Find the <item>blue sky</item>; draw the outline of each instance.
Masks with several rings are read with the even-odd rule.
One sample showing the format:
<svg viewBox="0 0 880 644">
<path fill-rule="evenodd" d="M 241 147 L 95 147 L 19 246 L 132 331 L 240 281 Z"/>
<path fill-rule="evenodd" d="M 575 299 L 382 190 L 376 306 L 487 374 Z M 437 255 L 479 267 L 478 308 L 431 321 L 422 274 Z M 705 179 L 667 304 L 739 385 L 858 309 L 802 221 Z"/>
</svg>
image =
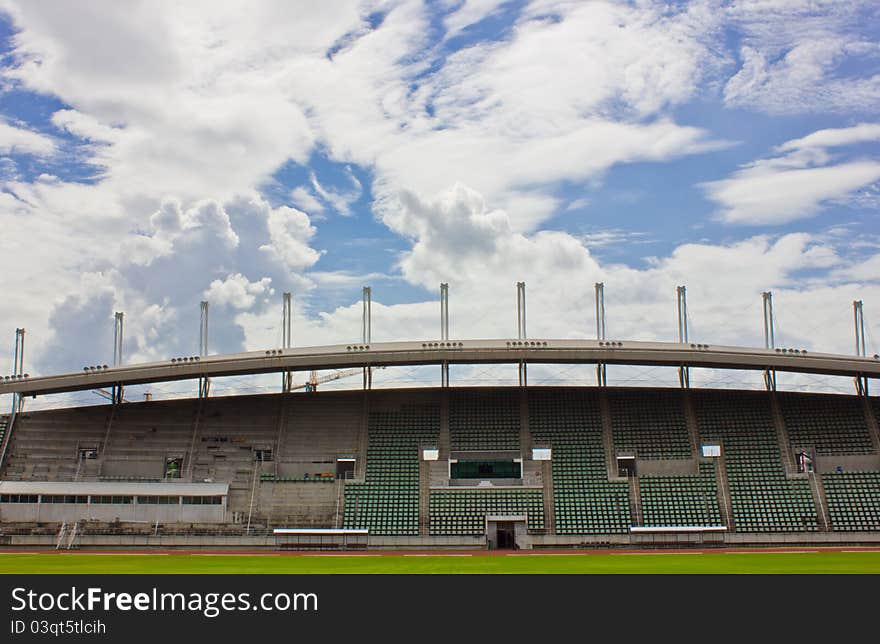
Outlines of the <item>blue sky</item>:
<svg viewBox="0 0 880 644">
<path fill-rule="evenodd" d="M 77 3 L 0 1 L 0 248 L 2 252 L 0 328 L 28 327 L 30 370 L 37 373 L 77 370 L 112 352 L 113 311 L 126 311 L 129 360 L 153 360 L 195 351 L 199 299 L 212 302 L 212 351 L 256 350 L 278 343 L 281 292 L 294 292 L 296 343 L 323 344 L 358 339 L 360 286 L 373 286 L 376 340 L 437 336 L 438 282 L 451 283 L 453 335 L 502 338 L 514 333 L 515 281 L 526 280 L 530 288 L 530 334 L 546 337 L 590 337 L 593 283 L 605 280 L 611 334 L 634 339 L 674 339 L 674 285 L 687 283 L 694 326 L 706 342 L 760 344 L 760 292 L 773 289 L 783 340 L 815 350 L 851 352 L 851 302 L 865 299 L 870 348 L 880 336 L 880 237 L 880 11 L 874 2 L 783 0 L 652 2 L 338 0 L 326 3 L 218 2 L 196 8 L 171 2 Z M 11 364 L 11 347 L 0 346 L 0 358 Z"/>
</svg>

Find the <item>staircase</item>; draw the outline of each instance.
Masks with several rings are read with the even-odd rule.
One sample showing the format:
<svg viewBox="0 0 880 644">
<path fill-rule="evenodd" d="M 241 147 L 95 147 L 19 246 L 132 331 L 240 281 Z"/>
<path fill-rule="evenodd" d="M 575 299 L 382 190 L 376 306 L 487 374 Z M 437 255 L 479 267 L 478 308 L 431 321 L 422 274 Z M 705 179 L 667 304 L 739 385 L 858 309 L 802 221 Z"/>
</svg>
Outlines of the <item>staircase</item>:
<svg viewBox="0 0 880 644">
<path fill-rule="evenodd" d="M 722 523 L 732 532 L 735 528 L 732 509 L 729 486 L 726 473 L 726 466 L 723 445 L 721 457 L 714 459 L 716 471 L 718 500 Z"/>
<path fill-rule="evenodd" d="M 607 393 L 603 388 L 598 395 L 600 406 L 602 422 L 602 436 L 604 451 L 606 459 L 606 469 L 609 480 L 620 480 L 617 470 L 617 464 L 616 455 L 614 447 L 612 418 Z"/>
<path fill-rule="evenodd" d="M 336 510 L 334 520 L 334 528 L 340 528 L 344 514 L 345 497 L 344 492 L 345 481 L 340 479 L 336 482 L 337 487 L 336 502 Z"/>
<path fill-rule="evenodd" d="M 629 500 L 631 521 L 633 526 L 639 526 L 643 525 L 643 521 L 641 507 L 640 486 L 638 477 L 634 476 L 628 477 Z"/>
<path fill-rule="evenodd" d="M 419 536 L 428 536 L 430 533 L 430 481 L 431 477 L 430 468 L 430 463 L 420 459 L 419 464 Z"/>
<path fill-rule="evenodd" d="M 112 426 L 116 411 L 117 405 L 110 405 L 110 409 L 105 424 L 104 438 L 101 444 L 101 452 L 100 450 L 101 461 L 98 470 L 98 475 L 103 474 L 103 465 L 106 460 L 106 456 L 109 446 Z"/>
<path fill-rule="evenodd" d="M 194 413 L 192 435 L 189 449 L 185 455 L 186 461 L 184 469 L 184 477 L 191 481 L 193 477 L 193 471 L 195 456 L 196 445 L 201 417 L 204 411 L 205 402 L 205 398 L 200 398 L 197 402 Z"/>
<path fill-rule="evenodd" d="M 253 525 L 254 515 L 254 508 L 256 499 L 258 480 L 259 482 L 259 471 L 258 462 L 254 459 L 251 475 L 251 482 L 250 497 L 248 505 L 247 518 L 247 529 L 249 533 Z"/>
<path fill-rule="evenodd" d="M 816 509 L 817 516 L 819 520 L 819 528 L 823 531 L 830 531 L 830 518 L 827 507 L 827 503 L 823 484 L 819 475 L 814 471 L 808 474 L 812 494 Z"/>
<path fill-rule="evenodd" d="M 362 394 L 362 408 L 359 423 L 357 444 L 358 442 L 358 457 L 356 462 L 355 475 L 355 479 L 363 481 L 366 474 L 366 458 L 369 442 L 369 423 L 370 405 L 369 390 L 364 390 Z"/>
<path fill-rule="evenodd" d="M 790 440 L 785 423 L 780 404 L 777 397 L 774 392 L 769 392 L 771 413 L 777 433 L 777 439 L 787 479 L 798 475 L 798 471 L 793 457 Z"/>
<path fill-rule="evenodd" d="M 545 516 L 545 526 L 547 534 L 555 534 L 556 530 L 555 525 L 555 515 L 554 492 L 552 473 L 552 461 L 542 461 L 541 466 L 543 489 L 543 500 Z"/>
<path fill-rule="evenodd" d="M 3 415 L 5 416 L 0 416 L 0 470 L 2 470 L 5 460 L 7 450 L 7 446 L 11 439 L 11 434 L 12 426 L 9 416 Z"/>
<path fill-rule="evenodd" d="M 682 399 L 685 419 L 689 434 L 692 452 L 698 460 L 701 455 L 701 440 L 699 434 L 699 428 L 689 389 L 682 390 Z"/>
<path fill-rule="evenodd" d="M 521 455 L 523 459 L 527 459 L 531 458 L 532 444 L 531 434 L 529 428 L 529 417 L 528 396 L 526 388 L 521 388 L 519 392 L 520 412 L 520 423 L 519 442 Z"/>
<path fill-rule="evenodd" d="M 441 395 L 440 418 L 440 425 L 438 439 L 439 458 L 441 461 L 450 459 L 451 443 L 449 425 L 449 397 L 448 388 L 443 388 Z"/>
<path fill-rule="evenodd" d="M 281 458 L 283 443 L 288 421 L 288 416 L 287 409 L 290 396 L 288 392 L 282 392 L 280 396 L 279 406 L 277 418 L 277 429 L 275 442 L 273 452 L 273 464 L 275 476 L 279 476 L 279 463 Z"/>
</svg>

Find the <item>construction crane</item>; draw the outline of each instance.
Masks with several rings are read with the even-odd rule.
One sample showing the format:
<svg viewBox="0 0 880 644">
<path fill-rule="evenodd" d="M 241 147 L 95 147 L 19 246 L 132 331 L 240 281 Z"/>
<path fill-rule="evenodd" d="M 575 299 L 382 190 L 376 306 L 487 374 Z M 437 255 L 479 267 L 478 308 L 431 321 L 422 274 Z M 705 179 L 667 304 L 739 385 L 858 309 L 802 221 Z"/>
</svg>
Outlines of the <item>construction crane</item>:
<svg viewBox="0 0 880 644">
<path fill-rule="evenodd" d="M 305 383 L 291 387 L 292 390 L 304 389 L 309 392 L 317 391 L 318 385 L 337 380 L 362 373 L 363 368 L 356 368 L 347 370 L 337 371 L 319 377 L 316 371 L 312 371 L 309 378 Z M 113 400 L 113 394 L 109 391 L 105 389 L 95 389 L 93 393 L 112 402 Z M 130 400 L 122 399 L 126 404 Z M 382 369 L 385 367 L 376 367 Z"/>
<path fill-rule="evenodd" d="M 318 385 L 354 375 L 361 374 L 364 370 L 361 368 L 337 371 L 319 377 L 316 371 L 312 371 L 308 380 L 304 384 L 293 386 L 291 390 L 304 389 L 308 392 L 312 392 L 317 391 Z M 376 367 L 381 369 L 382 367 Z"/>
</svg>

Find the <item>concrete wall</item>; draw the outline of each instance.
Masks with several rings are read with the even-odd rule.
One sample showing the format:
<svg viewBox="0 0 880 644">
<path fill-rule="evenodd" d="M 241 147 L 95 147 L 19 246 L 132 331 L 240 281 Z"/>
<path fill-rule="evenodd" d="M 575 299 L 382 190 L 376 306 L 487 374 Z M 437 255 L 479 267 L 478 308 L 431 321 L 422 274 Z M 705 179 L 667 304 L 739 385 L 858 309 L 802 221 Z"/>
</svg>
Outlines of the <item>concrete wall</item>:
<svg viewBox="0 0 880 644">
<path fill-rule="evenodd" d="M 699 473 L 698 460 L 695 458 L 687 459 L 649 460 L 637 459 L 636 468 L 639 476 L 648 475 L 695 475 Z"/>
<path fill-rule="evenodd" d="M 342 499 L 340 487 L 343 482 L 262 482 L 259 486 L 259 492 L 256 505 L 258 510 L 272 525 L 296 528 L 315 527 L 336 528 L 337 508 L 337 501 L 341 525 Z"/>
<path fill-rule="evenodd" d="M 633 540 L 630 535 L 578 535 L 566 536 L 544 535 L 528 535 L 535 549 L 601 548 L 678 547 L 733 547 L 880 546 L 880 533 L 870 533 L 805 533 L 783 534 L 723 534 L 721 540 L 713 543 L 699 540 L 699 535 L 680 534 L 673 540 L 647 539 Z M 220 549 L 278 549 L 275 535 L 134 535 L 82 534 L 77 538 L 76 547 L 83 549 L 93 548 Z M 481 550 L 486 548 L 485 536 L 463 537 L 383 537 L 369 536 L 367 548 L 383 550 L 430 549 L 465 550 Z M 55 549 L 57 538 L 55 534 L 38 535 L 12 535 L 0 536 L 0 546 Z M 639 535 L 643 537 L 657 537 L 660 535 Z"/>
<path fill-rule="evenodd" d="M 159 479 L 164 479 L 166 462 L 163 456 L 149 458 L 115 459 L 106 459 L 103 463 L 102 474 L 108 476 L 130 476 L 147 477 Z"/>
<path fill-rule="evenodd" d="M 817 455 L 814 464 L 816 471 L 821 473 L 828 472 L 835 472 L 838 466 L 842 467 L 844 472 L 849 472 L 861 470 L 874 471 L 880 471 L 880 455 Z"/>
</svg>

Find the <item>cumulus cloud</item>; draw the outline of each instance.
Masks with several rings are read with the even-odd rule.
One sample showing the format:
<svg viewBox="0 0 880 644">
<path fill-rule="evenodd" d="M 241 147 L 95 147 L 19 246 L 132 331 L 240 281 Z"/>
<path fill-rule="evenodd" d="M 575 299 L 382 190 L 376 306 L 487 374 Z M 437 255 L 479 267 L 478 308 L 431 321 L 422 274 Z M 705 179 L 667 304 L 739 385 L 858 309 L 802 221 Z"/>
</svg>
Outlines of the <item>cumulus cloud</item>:
<svg viewBox="0 0 880 644">
<path fill-rule="evenodd" d="M 773 288 L 792 343 L 846 351 L 848 326 L 835 317 L 851 298 L 877 296 L 873 255 L 852 259 L 843 240 L 802 233 L 668 244 L 657 258 L 627 257 L 628 265 L 600 262 L 592 249 L 623 245 L 626 238 L 543 229 L 571 201 L 572 184 L 587 217 L 603 180 L 623 164 L 655 164 L 716 151 L 728 145 L 682 107 L 708 100 L 762 111 L 819 110 L 864 110 L 875 97 L 875 78 L 850 64 L 874 60 L 875 39 L 863 29 L 847 40 L 854 16 L 873 17 L 868 3 L 783 0 L 616 3 L 545 0 L 519 4 L 472 0 L 436 4 L 405 0 L 344 0 L 309 4 L 307 12 L 281 0 L 249 5 L 216 1 L 210 10 L 170 1 L 119 7 L 0 0 L 15 25 L 4 81 L 19 91 L 53 96 L 51 123 L 102 171 L 81 184 L 48 166 L 45 177 L 7 166 L 0 201 L 4 284 L 29 284 L 27 289 L 5 287 L 0 326 L 27 325 L 34 335 L 81 347 L 82 355 L 53 354 L 38 343 L 32 355 L 41 371 L 68 369 L 102 344 L 95 331 L 117 310 L 126 310 L 134 361 L 193 352 L 197 335 L 198 300 L 206 296 L 225 312 L 212 318 L 212 351 L 276 346 L 280 307 L 270 301 L 279 291 L 295 291 L 295 341 L 307 345 L 357 339 L 360 330 L 359 285 L 374 281 L 376 339 L 432 337 L 438 333 L 437 283 L 451 282 L 454 335 L 482 337 L 514 334 L 515 281 L 529 283 L 530 334 L 581 337 L 590 335 L 593 283 L 608 282 L 609 327 L 615 337 L 674 338 L 674 285 L 688 283 L 696 334 L 707 341 L 758 344 L 760 291 Z M 877 164 L 870 158 L 839 157 L 842 148 L 875 140 L 876 124 L 831 128 L 784 143 L 760 160 L 704 187 L 728 222 L 767 223 L 796 220 L 875 182 Z M 372 214 L 397 237 L 362 271 L 342 262 L 328 267 L 321 244 L 344 247 L 367 226 L 366 196 L 373 198 Z M 0 129 L 0 152 L 51 156 L 57 141 L 28 128 Z M 508 25 L 484 38 L 456 38 L 482 19 L 506 10 Z M 277 180 L 281 168 L 292 168 L 297 179 L 271 198 L 255 191 Z M 326 237 L 313 215 L 332 212 L 352 216 Z M 321 158 L 347 170 L 343 181 L 330 182 Z M 330 305 L 311 299 L 318 290 L 341 295 Z M 67 324 L 78 313 L 87 324 Z M 618 230 L 603 224 L 584 229 Z"/>
<path fill-rule="evenodd" d="M 675 285 L 687 284 L 694 337 L 716 344 L 760 345 L 760 292 L 772 289 L 785 324 L 783 336 L 794 345 L 844 350 L 849 346 L 846 312 L 851 295 L 866 287 L 844 279 L 840 271 L 855 263 L 841 256 L 834 244 L 805 233 L 753 237 L 731 244 L 693 243 L 679 245 L 671 254 L 650 259 L 645 269 L 597 261 L 584 241 L 567 233 L 546 231 L 525 235 L 512 230 L 503 211 L 489 209 L 480 195 L 463 186 L 426 201 L 408 197 L 402 199 L 398 226 L 414 237 L 413 249 L 400 260 L 404 277 L 434 290 L 441 281 L 450 282 L 454 336 L 459 337 L 509 337 L 515 333 L 515 281 L 526 281 L 529 295 L 529 332 L 532 337 L 592 337 L 593 283 L 603 281 L 607 284 L 608 324 L 610 337 L 670 341 L 676 338 Z M 434 312 L 429 308 L 423 332 L 429 337 L 436 334 Z M 824 296 L 840 305 L 824 311 L 819 304 Z M 474 245 L 461 245 L 455 233 L 476 238 Z M 815 275 L 815 282 L 806 286 L 800 277 L 805 271 Z M 813 324 L 823 318 L 829 325 L 818 332 Z M 440 228 L 427 222 L 446 220 L 448 228 Z M 378 324 L 373 334 L 382 334 Z"/>
<path fill-rule="evenodd" d="M 252 282 L 239 272 L 222 280 L 214 280 L 204 294 L 205 299 L 211 303 L 236 309 L 250 309 L 260 296 L 272 294 L 271 279 L 266 277 L 256 282 Z"/>
<path fill-rule="evenodd" d="M 706 67 L 714 66 L 715 55 L 707 46 L 714 32 L 713 15 L 697 7 L 671 12 L 654 5 L 635 8 L 613 3 L 564 3 L 551 7 L 538 3 L 528 6 L 508 38 L 475 45 L 453 53 L 430 74 L 424 56 L 412 55 L 427 45 L 428 17 L 419 5 L 399 5 L 386 16 L 381 28 L 365 35 L 329 59 L 298 67 L 293 82 L 309 105 L 316 131 L 333 157 L 374 169 L 373 193 L 380 205 L 403 189 L 431 196 L 462 180 L 506 210 L 517 230 L 534 230 L 559 204 L 553 193 L 561 181 L 596 180 L 615 165 L 641 161 L 657 161 L 709 151 L 722 145 L 701 129 L 682 125 L 657 113 L 693 98 Z M 546 19 L 550 10 L 560 15 L 558 20 Z"/>
<path fill-rule="evenodd" d="M 308 243 L 314 235 L 315 230 L 311 225 L 308 215 L 295 209 L 283 206 L 272 210 L 268 214 L 268 226 L 271 243 L 260 247 L 260 250 L 272 254 L 292 270 L 301 270 L 311 266 L 319 259 L 320 253 L 310 247 Z"/>
</svg>

